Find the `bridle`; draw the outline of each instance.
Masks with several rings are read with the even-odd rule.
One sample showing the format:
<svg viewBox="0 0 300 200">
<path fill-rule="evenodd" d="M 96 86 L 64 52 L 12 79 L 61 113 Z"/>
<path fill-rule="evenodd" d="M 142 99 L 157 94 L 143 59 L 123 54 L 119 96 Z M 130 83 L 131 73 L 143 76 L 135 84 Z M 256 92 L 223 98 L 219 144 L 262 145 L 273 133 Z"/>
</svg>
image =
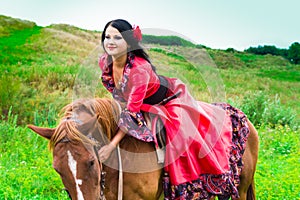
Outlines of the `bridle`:
<svg viewBox="0 0 300 200">
<path fill-rule="evenodd" d="M 100 194 L 100 200 L 104 200 L 106 199 L 104 195 L 105 183 L 105 179 L 106 173 L 107 172 L 103 171 L 103 166 L 98 154 L 98 151 L 100 148 L 101 147 L 99 143 L 96 139 L 91 136 L 86 136 L 96 144 L 94 146 L 93 144 L 93 149 L 99 164 L 100 170 L 101 171 L 100 176 L 100 189 L 101 187 Z M 65 137 L 64 138 L 60 140 L 57 144 L 60 143 L 67 143 L 72 141 L 69 138 Z M 70 199 L 72 200 L 71 196 L 69 192 L 65 187 L 64 189 L 67 193 Z"/>
<path fill-rule="evenodd" d="M 87 136 L 89 139 L 95 142 L 95 145 L 93 145 L 93 149 L 99 164 L 100 170 L 101 171 L 100 176 L 100 185 L 101 189 L 100 192 L 100 200 L 105 200 L 104 192 L 105 186 L 105 179 L 106 173 L 107 172 L 103 171 L 103 166 L 98 154 L 98 150 L 99 151 L 101 146 L 100 146 L 98 141 L 94 138 L 91 136 Z"/>
</svg>

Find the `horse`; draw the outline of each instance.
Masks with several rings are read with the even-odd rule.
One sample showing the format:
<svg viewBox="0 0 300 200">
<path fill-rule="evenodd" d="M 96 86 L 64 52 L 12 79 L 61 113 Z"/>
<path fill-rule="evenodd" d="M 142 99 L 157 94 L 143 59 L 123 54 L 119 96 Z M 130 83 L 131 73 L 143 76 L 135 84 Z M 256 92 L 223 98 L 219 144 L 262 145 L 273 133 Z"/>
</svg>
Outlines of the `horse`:
<svg viewBox="0 0 300 200">
<path fill-rule="evenodd" d="M 101 146 L 108 143 L 116 133 L 118 128 L 117 123 L 121 108 L 117 102 L 111 99 L 105 98 L 96 98 L 92 99 L 80 99 L 69 104 L 62 109 L 64 114 L 60 122 L 56 128 L 48 128 L 28 125 L 28 127 L 41 136 L 49 140 L 49 147 L 53 153 L 53 167 L 60 176 L 67 192 L 72 200 L 79 200 L 118 199 L 118 193 L 121 190 L 122 199 L 135 199 L 152 200 L 161 198 L 163 189 L 162 183 L 163 175 L 163 165 L 157 162 L 157 157 L 154 144 L 141 141 L 129 136 L 125 136 L 119 144 L 119 150 L 114 151 L 108 160 L 103 163 L 99 160 L 97 152 Z M 240 200 L 250 200 L 255 198 L 254 176 L 258 154 L 258 134 L 252 123 L 248 120 L 249 129 L 250 131 L 242 159 L 244 166 L 240 176 L 240 182 L 238 189 Z M 122 187 L 119 187 L 118 180 L 121 179 L 123 183 Z M 118 173 L 122 170 L 123 174 Z"/>
</svg>

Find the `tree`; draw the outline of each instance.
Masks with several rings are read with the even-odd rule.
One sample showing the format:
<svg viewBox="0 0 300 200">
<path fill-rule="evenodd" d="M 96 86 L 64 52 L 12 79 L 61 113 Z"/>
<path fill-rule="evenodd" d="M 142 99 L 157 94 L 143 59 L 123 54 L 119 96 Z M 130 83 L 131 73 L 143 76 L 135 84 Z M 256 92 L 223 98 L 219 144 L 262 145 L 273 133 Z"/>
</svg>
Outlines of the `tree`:
<svg viewBox="0 0 300 200">
<path fill-rule="evenodd" d="M 300 64 L 300 44 L 298 42 L 294 42 L 289 48 L 288 53 L 288 60 L 289 58 L 291 62 L 295 64 Z"/>
<path fill-rule="evenodd" d="M 252 53 L 260 55 L 264 55 L 268 54 L 275 55 L 279 55 L 283 56 L 284 52 L 283 51 L 285 50 L 279 49 L 275 46 L 273 45 L 266 45 L 262 46 L 260 45 L 257 47 L 251 47 L 245 50 L 246 52 L 251 53 Z"/>
</svg>

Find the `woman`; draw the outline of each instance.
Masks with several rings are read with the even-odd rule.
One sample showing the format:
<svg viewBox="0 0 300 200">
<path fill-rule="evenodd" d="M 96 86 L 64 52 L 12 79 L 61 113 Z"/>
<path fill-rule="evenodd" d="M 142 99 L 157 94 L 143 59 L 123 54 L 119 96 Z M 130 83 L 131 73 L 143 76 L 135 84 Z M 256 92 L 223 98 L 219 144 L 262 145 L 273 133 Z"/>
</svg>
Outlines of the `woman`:
<svg viewBox="0 0 300 200">
<path fill-rule="evenodd" d="M 214 195 L 228 196 L 229 194 L 238 195 L 237 188 L 238 183 L 237 172 L 232 173 L 232 168 L 237 168 L 240 160 L 234 159 L 231 151 L 232 145 L 231 133 L 232 129 L 232 123 L 228 114 L 231 108 L 227 105 L 217 106 L 194 100 L 183 83 L 178 79 L 159 76 L 151 63 L 147 54 L 140 45 L 142 37 L 139 27 L 133 27 L 126 20 L 118 19 L 107 23 L 102 34 L 101 40 L 105 54 L 99 59 L 99 65 L 102 71 L 102 80 L 103 84 L 116 100 L 126 105 L 122 112 L 118 123 L 119 127 L 118 132 L 109 144 L 99 150 L 100 160 L 105 161 L 122 138 L 127 134 L 146 142 L 156 142 L 151 130 L 146 127 L 142 112 L 150 112 L 159 115 L 164 123 L 166 131 L 166 154 L 164 171 L 169 177 L 169 182 L 164 182 L 165 199 L 190 199 L 194 198 L 207 199 Z M 164 99 L 172 97 L 168 102 L 161 103 Z M 237 151 L 235 157 L 241 157 L 241 153 Z"/>
</svg>

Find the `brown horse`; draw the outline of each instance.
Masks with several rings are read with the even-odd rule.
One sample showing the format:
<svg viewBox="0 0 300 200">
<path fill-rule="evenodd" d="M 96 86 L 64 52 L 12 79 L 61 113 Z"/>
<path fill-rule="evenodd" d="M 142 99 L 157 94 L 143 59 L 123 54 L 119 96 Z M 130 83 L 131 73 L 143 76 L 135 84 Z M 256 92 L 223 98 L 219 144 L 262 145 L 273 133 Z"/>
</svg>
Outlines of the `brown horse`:
<svg viewBox="0 0 300 200">
<path fill-rule="evenodd" d="M 114 152 L 110 158 L 105 163 L 101 163 L 98 158 L 97 150 L 111 139 L 117 131 L 116 116 L 119 116 L 120 110 L 120 106 L 113 100 L 102 98 L 95 99 L 87 99 L 75 101 L 64 108 L 64 115 L 59 124 L 56 128 L 45 128 L 29 125 L 28 127 L 40 135 L 50 140 L 49 145 L 53 152 L 53 167 L 60 175 L 63 183 L 71 199 L 77 200 L 110 199 L 117 199 L 118 195 L 119 164 L 118 151 Z M 147 199 L 152 200 L 157 199 L 161 196 L 162 190 L 162 165 L 158 164 L 154 144 L 140 141 L 132 137 L 126 136 L 120 143 L 121 165 L 123 173 L 122 177 L 123 179 L 123 199 Z M 240 184 L 238 188 L 240 199 L 255 199 L 254 186 L 254 175 L 258 154 L 258 137 L 257 132 L 252 124 L 248 120 L 250 131 L 243 157 L 244 167 L 240 176 Z M 103 171 L 107 172 L 105 176 L 101 173 Z"/>
</svg>

